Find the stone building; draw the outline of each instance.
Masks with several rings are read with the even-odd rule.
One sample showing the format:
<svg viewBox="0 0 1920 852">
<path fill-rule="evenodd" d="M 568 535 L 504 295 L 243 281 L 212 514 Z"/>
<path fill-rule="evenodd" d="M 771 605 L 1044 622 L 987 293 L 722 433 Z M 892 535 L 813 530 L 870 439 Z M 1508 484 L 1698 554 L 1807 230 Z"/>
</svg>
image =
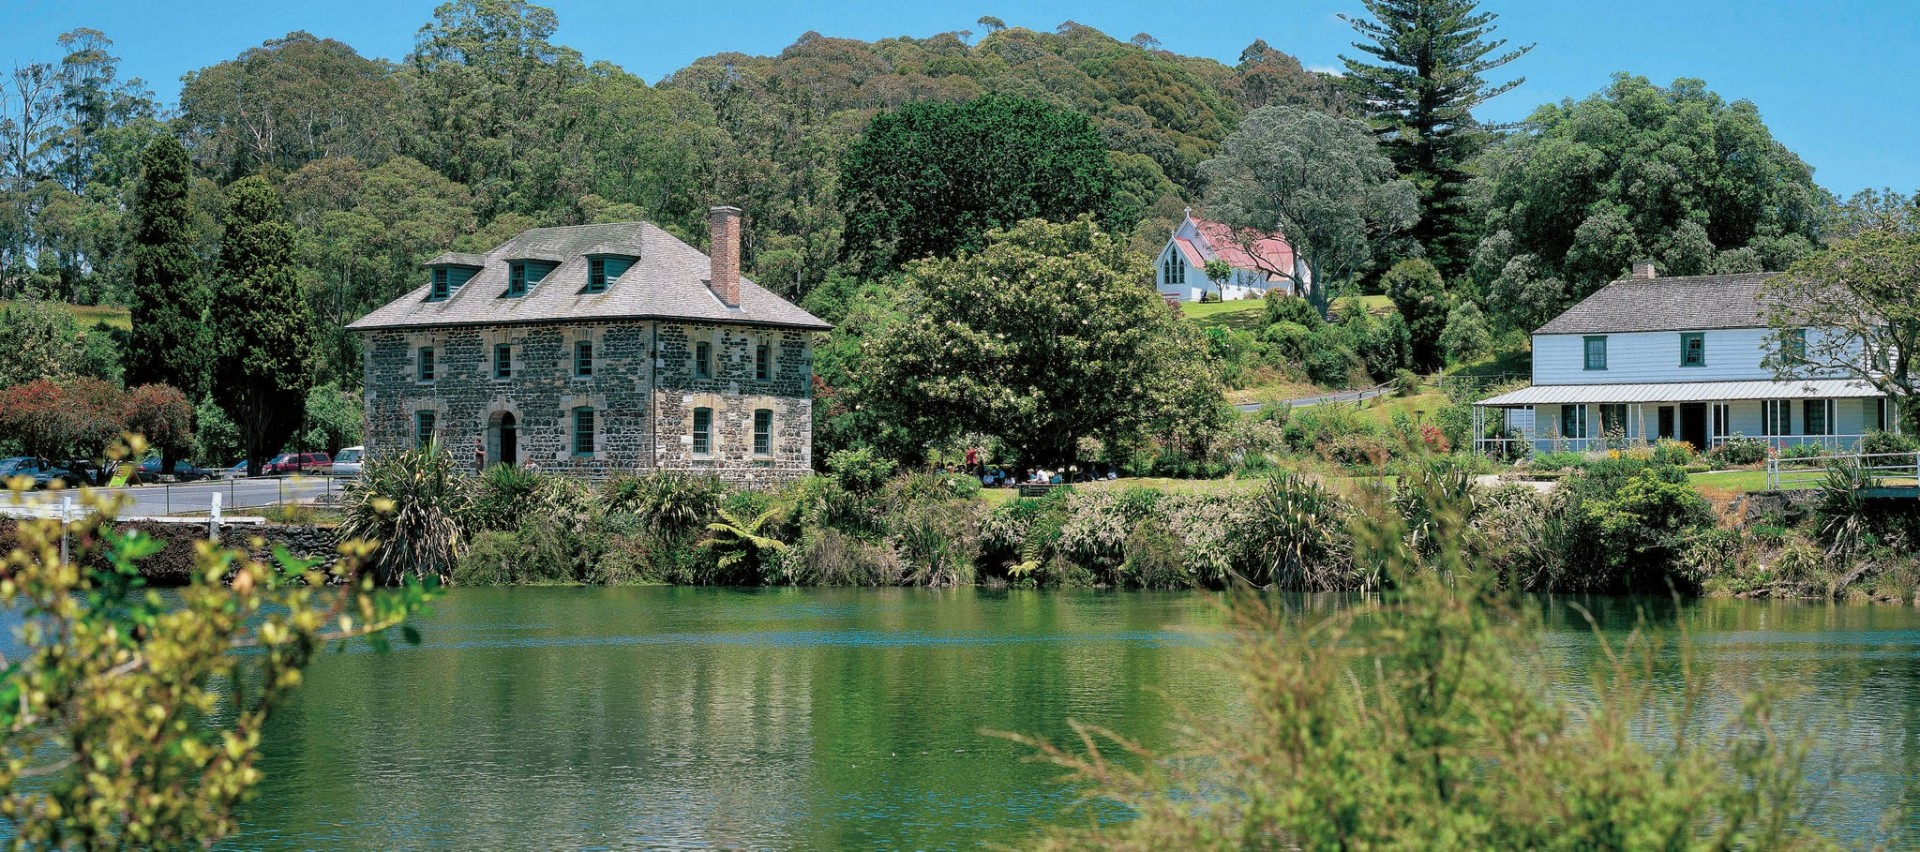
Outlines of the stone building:
<svg viewBox="0 0 1920 852">
<path fill-rule="evenodd" d="M 539 469 L 593 476 L 648 470 L 701 471 L 735 482 L 767 482 L 803 476 L 811 469 L 811 342 L 828 324 L 739 275 L 740 210 L 718 206 L 710 211 L 712 258 L 647 222 L 531 229 L 484 254 L 447 253 L 428 261 L 423 286 L 348 325 L 363 338 L 368 455 L 374 457 L 438 439 L 462 464 L 473 464 L 478 446 L 488 464 L 535 464 Z"/>
</svg>

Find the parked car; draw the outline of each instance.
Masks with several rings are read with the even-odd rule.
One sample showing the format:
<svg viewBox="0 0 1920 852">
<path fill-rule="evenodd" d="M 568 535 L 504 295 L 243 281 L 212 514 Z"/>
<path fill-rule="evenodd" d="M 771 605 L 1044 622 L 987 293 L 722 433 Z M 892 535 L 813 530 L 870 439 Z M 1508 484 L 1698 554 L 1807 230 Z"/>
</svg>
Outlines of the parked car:
<svg viewBox="0 0 1920 852">
<path fill-rule="evenodd" d="M 178 481 L 188 482 L 211 478 L 215 475 L 212 471 L 200 468 L 184 460 L 176 460 L 173 467 L 173 474 Z M 161 471 L 162 459 L 156 456 L 147 459 L 140 464 L 137 471 L 141 482 L 157 482 Z"/>
<path fill-rule="evenodd" d="M 309 452 L 307 453 L 282 453 L 261 466 L 261 475 L 267 475 L 321 472 L 331 466 L 332 460 L 327 452 Z"/>
<path fill-rule="evenodd" d="M 47 460 L 30 457 L 13 457 L 0 460 L 0 479 L 11 479 L 15 477 L 26 476 L 32 479 L 34 488 L 43 488 L 52 487 L 57 481 L 63 487 L 76 487 L 88 484 L 83 477 Z"/>
<path fill-rule="evenodd" d="M 103 470 L 97 463 L 90 459 L 68 459 L 55 462 L 54 466 L 64 469 L 78 476 L 83 484 L 91 486 L 104 485 Z"/>
<path fill-rule="evenodd" d="M 354 446 L 343 448 L 333 459 L 331 471 L 336 476 L 357 476 L 361 474 L 363 465 L 364 446 Z"/>
</svg>

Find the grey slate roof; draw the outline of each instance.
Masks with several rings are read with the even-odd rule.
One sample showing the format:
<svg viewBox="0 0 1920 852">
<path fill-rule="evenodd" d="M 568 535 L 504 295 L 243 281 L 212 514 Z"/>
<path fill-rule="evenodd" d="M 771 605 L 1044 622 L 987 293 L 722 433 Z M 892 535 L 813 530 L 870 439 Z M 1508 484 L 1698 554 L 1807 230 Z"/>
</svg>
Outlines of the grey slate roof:
<svg viewBox="0 0 1920 852">
<path fill-rule="evenodd" d="M 429 302 L 429 277 L 422 275 L 422 286 L 348 325 L 354 331 L 401 328 L 639 319 L 674 319 L 825 330 L 832 326 L 772 293 L 742 278 L 739 308 L 729 308 L 709 290 L 710 260 L 704 254 L 648 222 L 529 229 L 483 255 L 442 255 L 435 263 L 451 257 L 472 257 L 483 269 L 444 301 Z M 505 298 L 509 260 L 540 257 L 563 259 L 559 266 L 521 297 Z M 617 254 L 637 258 L 631 267 L 600 294 L 585 294 L 589 254 Z"/>
<path fill-rule="evenodd" d="M 1628 279 L 1611 282 L 1533 333 L 1538 334 L 1594 334 L 1766 327 L 1767 322 L 1762 293 L 1764 281 L 1780 273 L 1748 273 L 1744 274 Z"/>
</svg>

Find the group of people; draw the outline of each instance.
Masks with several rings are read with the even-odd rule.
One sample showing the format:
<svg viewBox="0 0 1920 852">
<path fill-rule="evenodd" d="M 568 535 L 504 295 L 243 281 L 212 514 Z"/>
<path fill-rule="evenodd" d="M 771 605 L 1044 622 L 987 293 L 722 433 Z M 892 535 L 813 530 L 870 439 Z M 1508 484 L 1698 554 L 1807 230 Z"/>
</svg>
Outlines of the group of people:
<svg viewBox="0 0 1920 852">
<path fill-rule="evenodd" d="M 1061 471 L 1050 470 L 1043 467 L 1028 468 L 1023 475 L 1017 470 L 1008 470 L 996 465 L 983 464 L 985 453 L 980 447 L 970 447 L 964 452 L 965 466 L 957 471 L 950 464 L 947 469 L 950 473 L 962 473 L 977 477 L 984 487 L 1010 487 L 1028 484 L 1045 484 L 1056 485 L 1118 479 L 1118 471 L 1116 466 L 1072 465 Z"/>
</svg>

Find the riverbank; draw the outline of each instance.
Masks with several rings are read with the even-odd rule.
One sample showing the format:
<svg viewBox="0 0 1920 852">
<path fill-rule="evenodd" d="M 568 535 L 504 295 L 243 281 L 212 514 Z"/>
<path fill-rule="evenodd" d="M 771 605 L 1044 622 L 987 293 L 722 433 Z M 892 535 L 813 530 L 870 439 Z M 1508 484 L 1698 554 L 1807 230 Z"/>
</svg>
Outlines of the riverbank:
<svg viewBox="0 0 1920 852">
<path fill-rule="evenodd" d="M 1053 588 L 1218 589 L 1248 584 L 1297 591 L 1375 590 L 1393 584 L 1392 574 L 1353 533 L 1358 518 L 1381 520 L 1415 543 L 1430 539 L 1438 524 L 1464 523 L 1488 556 L 1472 570 L 1493 572 L 1503 586 L 1521 591 L 1913 599 L 1920 576 L 1909 545 L 1917 539 L 1912 511 L 1861 504 L 1823 491 L 1793 498 L 1751 497 L 1713 504 L 1695 488 L 1684 465 L 1633 455 L 1592 460 L 1565 471 L 1549 494 L 1524 484 L 1477 487 L 1475 466 L 1439 455 L 1373 480 L 1280 473 L 1263 479 L 1148 487 L 1118 483 L 1051 490 L 1046 496 L 989 500 L 970 476 L 893 473 L 880 465 L 853 464 L 770 491 L 732 490 L 710 479 L 667 474 L 620 478 L 598 486 L 504 467 L 474 476 L 371 475 L 347 503 L 344 530 L 391 541 L 382 558 L 417 560 L 389 568 L 401 576 L 431 561 L 455 585 L 1000 586 Z M 409 524 L 383 526 L 382 500 Z M 424 463 L 412 453 L 394 465 Z"/>
</svg>

